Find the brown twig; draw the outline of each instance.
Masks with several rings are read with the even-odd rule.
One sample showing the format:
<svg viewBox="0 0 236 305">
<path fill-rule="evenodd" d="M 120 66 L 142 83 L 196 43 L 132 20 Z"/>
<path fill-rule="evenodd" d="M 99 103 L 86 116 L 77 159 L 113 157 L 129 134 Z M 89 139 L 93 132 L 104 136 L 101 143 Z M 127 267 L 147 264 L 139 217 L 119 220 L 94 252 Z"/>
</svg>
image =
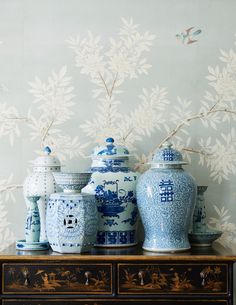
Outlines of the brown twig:
<svg viewBox="0 0 236 305">
<path fill-rule="evenodd" d="M 199 113 L 188 117 L 178 124 L 176 126 L 158 145 L 155 149 L 151 151 L 149 155 L 150 157 L 153 156 L 154 151 L 159 148 L 166 142 L 170 140 L 183 126 L 194 120 L 206 117 L 213 113 L 220 112 L 224 112 L 234 114 L 236 115 L 236 111 L 233 109 L 221 108 L 223 109 L 214 109 L 214 107 L 211 107 L 208 111 Z"/>
<path fill-rule="evenodd" d="M 32 122 L 32 120 L 26 117 L 7 117 L 3 120 L 0 120 L 0 121 L 5 122 L 6 120 L 6 122 L 10 120 L 21 121 L 28 122 Z"/>
<path fill-rule="evenodd" d="M 42 146 L 44 142 L 49 133 L 49 131 L 53 124 L 55 120 L 54 117 L 48 125 L 46 129 L 42 138 Z"/>
<path fill-rule="evenodd" d="M 112 86 L 109 94 L 110 98 L 111 98 L 113 91 L 115 87 L 116 82 L 118 77 L 118 72 L 117 72 L 112 84 Z"/>
<path fill-rule="evenodd" d="M 103 77 L 99 71 L 98 74 L 101 80 L 104 85 L 107 95 L 110 97 L 110 93 L 106 83 Z"/>
<path fill-rule="evenodd" d="M 202 112 L 198 114 L 196 114 L 187 118 L 182 122 L 177 125 L 170 133 L 167 137 L 164 138 L 158 146 L 159 149 L 166 141 L 167 141 L 175 135 L 183 126 L 187 124 L 191 121 L 197 119 L 206 117 L 211 114 L 213 113 L 220 112 L 224 112 L 231 113 L 236 115 L 236 111 L 231 109 L 220 109 L 210 110 L 210 109 L 206 112 Z"/>
<path fill-rule="evenodd" d="M 199 154 L 206 155 L 211 155 L 209 154 L 208 154 L 200 150 L 198 150 L 191 148 L 184 147 L 183 149 L 182 147 L 182 150 L 187 152 Z"/>
<path fill-rule="evenodd" d="M 17 189 L 19 189 L 23 187 L 23 185 L 10 185 L 0 188 L 0 193 L 2 193 L 6 191 L 11 191 Z"/>
</svg>

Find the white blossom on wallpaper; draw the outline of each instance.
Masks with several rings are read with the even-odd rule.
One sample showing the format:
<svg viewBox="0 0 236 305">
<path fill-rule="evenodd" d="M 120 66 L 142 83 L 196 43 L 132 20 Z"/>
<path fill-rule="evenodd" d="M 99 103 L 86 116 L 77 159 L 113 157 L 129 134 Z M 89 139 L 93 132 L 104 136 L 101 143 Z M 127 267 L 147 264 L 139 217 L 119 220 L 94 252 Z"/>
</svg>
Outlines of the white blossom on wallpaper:
<svg viewBox="0 0 236 305">
<path fill-rule="evenodd" d="M 235 124 L 236 120 L 236 50 L 231 49 L 228 51 L 221 50 L 220 60 L 223 64 L 214 68 L 209 66 L 208 69 L 210 74 L 206 77 L 209 81 L 209 84 L 212 89 L 211 91 L 207 91 L 202 102 L 202 106 L 201 111 L 206 111 L 211 110 L 211 112 L 208 116 L 201 119 L 204 127 L 208 128 L 209 126 L 216 130 L 219 123 L 224 123 Z M 230 175 L 236 173 L 236 138 L 235 129 L 232 127 L 228 134 L 221 133 L 220 138 L 214 139 L 210 137 L 206 139 L 200 139 L 199 143 L 201 148 L 204 153 L 200 160 L 200 164 L 205 165 L 210 169 L 212 178 L 220 183 L 225 179 L 229 180 Z"/>
<path fill-rule="evenodd" d="M 0 101 L 0 137 L 7 136 L 9 139 L 11 145 L 15 144 L 14 143 L 14 139 L 15 137 L 20 135 L 20 130 L 18 124 L 18 120 L 19 116 L 18 111 L 14 106 L 10 106 L 5 102 Z"/>
<path fill-rule="evenodd" d="M 232 216 L 230 215 L 230 211 L 224 207 L 221 208 L 221 209 L 214 205 L 214 208 L 217 215 L 217 219 L 216 217 L 210 217 L 209 220 L 208 224 L 209 228 L 218 230 L 223 232 L 222 236 L 217 240 L 222 246 L 235 249 L 236 245 L 236 225 L 233 223 L 229 221 Z"/>
<path fill-rule="evenodd" d="M 195 103 L 189 98 L 177 97 L 172 102 L 168 98 L 168 90 L 157 85 L 152 85 L 148 88 L 134 88 L 132 104 L 137 106 L 128 111 L 123 110 L 125 105 L 124 91 L 127 82 L 131 87 L 135 79 L 148 74 L 151 66 L 148 60 L 148 56 L 154 43 L 155 36 L 147 31 L 141 31 L 139 25 L 134 22 L 132 18 L 127 20 L 122 17 L 122 24 L 116 36 L 110 38 L 106 45 L 103 38 L 90 32 L 85 36 L 69 37 L 67 44 L 75 54 L 75 63 L 81 74 L 88 78 L 93 87 L 92 95 L 95 103 L 93 108 L 94 112 L 82 122 L 79 122 L 81 129 L 90 139 L 90 143 L 81 143 L 79 136 L 71 136 L 63 131 L 63 124 L 72 120 L 75 114 L 76 107 L 74 90 L 71 78 L 68 74 L 66 66 L 44 79 L 36 76 L 34 80 L 29 82 L 29 91 L 34 100 L 27 114 L 21 113 L 21 109 L 9 103 L 5 94 L 8 90 L 4 84 L 0 84 L 0 137 L 7 137 L 11 146 L 15 144 L 15 138 L 20 136 L 22 123 L 28 127 L 29 139 L 33 140 L 37 148 L 36 152 L 40 154 L 42 146 L 49 145 L 61 159 L 81 157 L 88 153 L 86 145 L 104 142 L 105 137 L 112 136 L 121 144 L 125 145 L 135 152 L 137 160 L 137 166 L 141 171 L 144 165 L 152 156 L 154 150 L 159 147 L 166 141 L 171 141 L 177 149 L 182 150 L 186 158 L 190 161 L 194 153 L 199 159 L 199 164 L 208 168 L 210 177 L 219 184 L 224 180 L 229 180 L 236 171 L 236 131 L 234 125 L 236 118 L 236 53 L 233 49 L 226 51 L 221 50 L 220 63 L 215 67 L 208 67 L 209 74 L 206 78 L 209 82 L 209 88 L 204 94 L 197 112 L 193 111 Z M 9 243 L 14 239 L 13 233 L 9 230 L 10 226 L 7 213 L 6 204 L 12 200 L 13 192 L 21 186 L 13 184 L 12 174 L 9 178 L 0 180 L 0 239 L 2 245 Z M 225 231 L 220 240 L 224 246 L 234 245 L 236 237 L 234 231 L 235 225 L 229 222 L 229 211 L 224 208 L 215 207 L 218 218 L 210 218 L 209 226 Z M 136 148 L 144 138 L 153 136 L 159 140 L 151 152 L 140 155 Z M 194 122 L 202 125 L 206 130 L 198 141 L 199 147 L 192 147 L 191 125 Z M 217 132 L 222 129 L 223 124 L 228 127 L 228 132 Z"/>
<path fill-rule="evenodd" d="M 12 184 L 13 179 L 13 175 L 12 174 L 6 179 L 1 179 L 0 182 L 0 251 L 4 249 L 7 246 L 11 244 L 16 240 L 15 236 L 12 231 L 11 232 L 10 225 L 11 225 L 8 220 L 8 214 L 7 209 L 9 204 L 13 204 L 15 201 L 14 191 L 22 186 L 18 185 Z"/>
<path fill-rule="evenodd" d="M 20 115 L 18 110 L 14 106 L 10 106 L 5 102 L 0 102 L 0 136 L 8 136 L 11 144 L 13 145 L 14 137 L 20 135 L 19 123 L 26 123 L 29 128 L 29 135 L 31 139 L 37 141 L 39 148 L 48 145 L 56 152 L 59 157 L 63 160 L 67 157 L 72 158 L 83 155 L 83 151 L 87 144 L 80 143 L 78 136 L 72 137 L 68 135 L 64 135 L 61 126 L 67 121 L 71 119 L 74 114 L 73 106 L 75 106 L 73 90 L 74 90 L 71 84 L 71 77 L 67 76 L 67 67 L 63 66 L 58 73 L 53 72 L 46 82 L 42 81 L 39 77 L 36 76 L 34 82 L 29 82 L 30 88 L 29 92 L 35 97 L 33 103 L 37 106 L 29 109 L 27 115 Z M 40 148 L 36 152 L 41 153 Z"/>
<path fill-rule="evenodd" d="M 37 103 L 37 108 L 41 114 L 37 117 L 33 115 L 31 109 L 29 112 L 27 117 L 29 126 L 31 129 L 30 135 L 32 140 L 40 138 L 42 146 L 49 145 L 63 161 L 66 157 L 73 158 L 83 155 L 83 151 L 87 144 L 80 143 L 78 136 L 72 137 L 68 135 L 64 135 L 60 126 L 73 117 L 74 111 L 72 107 L 76 104 L 73 100 L 75 96 L 73 92 L 74 89 L 71 85 L 71 77 L 67 76 L 67 67 L 64 65 L 58 73 L 52 72 L 52 75 L 48 77 L 47 83 L 40 80 L 37 76 L 34 81 L 29 83 L 30 87 L 30 92 L 35 98 L 34 103 Z"/>
<path fill-rule="evenodd" d="M 223 67 L 208 68 L 210 74 L 207 78 L 210 86 L 215 92 L 207 91 L 201 102 L 201 106 L 198 112 L 193 113 L 191 101 L 177 96 L 177 104 L 170 103 L 167 98 L 167 89 L 156 87 L 149 90 L 145 89 L 138 93 L 140 101 L 136 109 L 127 114 L 120 114 L 118 95 L 122 93 L 121 86 L 127 78 L 131 80 L 143 73 L 147 74 L 150 66 L 143 54 L 150 50 L 154 36 L 147 32 L 143 34 L 138 31 L 138 25 L 134 24 L 132 19 L 128 20 L 122 19 L 122 26 L 116 39 L 111 38 L 108 50 L 102 45 L 100 36 L 94 36 L 90 31 L 87 38 L 75 37 L 68 40 L 69 46 L 75 53 L 76 66 L 80 69 L 81 73 L 89 76 L 91 81 L 96 87 L 93 92 L 93 96 L 97 101 L 97 109 L 95 118 L 86 121 L 81 126 L 85 133 L 95 142 L 101 142 L 108 136 L 113 136 L 120 143 L 135 151 L 136 142 L 141 140 L 145 137 L 158 132 L 160 141 L 156 148 L 161 146 L 165 141 L 172 141 L 177 148 L 184 151 L 185 157 L 189 160 L 192 153 L 197 153 L 199 157 L 199 164 L 209 168 L 211 178 L 219 183 L 224 179 L 229 179 L 230 175 L 235 173 L 236 161 L 235 131 L 233 127 L 228 135 L 221 134 L 220 138 L 203 138 L 199 140 L 199 148 L 191 148 L 191 138 L 188 128 L 191 122 L 197 120 L 202 123 L 204 127 L 216 129 L 218 124 L 226 122 L 236 121 L 236 108 L 235 104 L 236 90 L 236 54 L 232 49 L 228 52 L 222 51 L 221 61 L 225 63 Z M 137 166 L 141 171 L 143 165 L 151 158 L 153 151 L 147 155 L 137 156 L 138 162 Z M 212 133 L 208 128 L 208 134 Z"/>
<path fill-rule="evenodd" d="M 71 37 L 68 41 L 68 45 L 75 53 L 76 66 L 79 68 L 81 73 L 87 75 L 91 82 L 96 86 L 93 90 L 93 97 L 97 100 L 98 104 L 95 116 L 92 120 L 85 120 L 81 127 L 88 136 L 95 142 L 103 142 L 105 137 L 112 136 L 124 142 L 130 146 L 137 140 L 140 139 L 140 134 L 150 133 L 155 127 L 147 121 L 142 130 L 135 126 L 135 120 L 141 117 L 140 111 L 149 109 L 151 120 L 162 106 L 157 104 L 165 103 L 165 89 L 154 88 L 152 94 L 152 101 L 146 101 L 141 96 L 142 102 L 141 108 L 136 110 L 136 114 L 131 114 L 134 118 L 133 123 L 127 118 L 123 120 L 123 116 L 119 111 L 119 106 L 121 102 L 119 96 L 122 92 L 121 88 L 125 80 L 131 80 L 143 74 L 147 74 L 151 66 L 147 61 L 145 55 L 150 49 L 153 43 L 154 35 L 148 32 L 140 33 L 138 25 L 134 23 L 132 18 L 129 20 L 122 18 L 122 26 L 119 31 L 117 39 L 110 38 L 109 45 L 106 49 L 101 43 L 101 36 L 96 36 L 89 32 L 87 37 Z M 135 136 L 129 138 L 129 129 L 134 133 L 134 127 L 136 130 Z M 151 114 L 151 110 L 156 111 Z M 148 108 L 151 104 L 151 109 Z"/>
</svg>

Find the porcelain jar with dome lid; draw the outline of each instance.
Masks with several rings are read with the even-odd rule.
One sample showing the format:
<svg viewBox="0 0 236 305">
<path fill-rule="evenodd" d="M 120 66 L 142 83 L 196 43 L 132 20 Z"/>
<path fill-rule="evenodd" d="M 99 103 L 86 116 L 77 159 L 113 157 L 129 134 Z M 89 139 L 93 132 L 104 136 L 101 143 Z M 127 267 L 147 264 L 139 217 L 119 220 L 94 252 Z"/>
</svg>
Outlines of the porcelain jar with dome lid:
<svg viewBox="0 0 236 305">
<path fill-rule="evenodd" d="M 44 147 L 44 154 L 36 158 L 33 163 L 33 173 L 26 177 L 23 187 L 24 198 L 28 209 L 30 205 L 30 203 L 27 198 L 29 196 L 40 196 L 38 203 L 40 218 L 41 227 L 40 234 L 40 241 L 47 241 L 46 226 L 46 213 L 47 205 L 49 198 L 50 194 L 57 192 L 59 188 L 57 186 L 55 180 L 53 176 L 53 172 L 59 172 L 61 169 L 61 165 L 59 159 L 51 153 L 51 149 L 48 147 Z"/>
<path fill-rule="evenodd" d="M 140 214 L 144 227 L 145 237 L 143 245 L 143 249 L 156 252 L 174 252 L 187 250 L 191 247 L 188 238 L 188 233 L 195 204 L 197 186 L 193 177 L 182 169 L 182 165 L 187 164 L 183 159 L 182 154 L 178 151 L 172 148 L 171 143 L 166 143 L 163 148 L 159 149 L 155 154 L 151 163 L 151 168 L 141 175 L 137 185 L 137 201 Z"/>
<path fill-rule="evenodd" d="M 128 164 L 130 155 L 128 149 L 122 146 L 115 145 L 113 138 L 106 138 L 106 146 L 99 146 L 94 149 L 92 157 L 92 164 L 91 168 L 92 174 L 90 181 L 83 191 L 95 195 L 97 201 L 98 217 L 98 229 L 96 246 L 111 247 L 118 247 L 131 246 L 137 244 L 137 234 L 136 230 L 138 217 L 138 211 L 136 199 L 136 185 L 139 174 L 131 170 Z"/>
</svg>

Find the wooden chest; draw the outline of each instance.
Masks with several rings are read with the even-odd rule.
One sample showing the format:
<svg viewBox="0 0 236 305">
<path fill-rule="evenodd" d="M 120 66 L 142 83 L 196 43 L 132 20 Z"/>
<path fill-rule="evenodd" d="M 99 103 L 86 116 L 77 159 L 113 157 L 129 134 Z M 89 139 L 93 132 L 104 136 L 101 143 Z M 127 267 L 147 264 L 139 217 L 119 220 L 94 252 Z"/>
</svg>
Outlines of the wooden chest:
<svg viewBox="0 0 236 305">
<path fill-rule="evenodd" d="M 233 266 L 236 256 L 221 252 L 217 249 L 193 250 L 187 253 L 165 255 L 143 252 L 140 246 L 120 249 L 94 249 L 91 254 L 71 255 L 63 255 L 49 251 L 41 252 L 17 252 L 13 246 L 0 254 L 1 272 L 1 300 L 4 305 L 57 305 L 62 304 L 77 305 L 124 305 L 128 304 L 141 305 L 152 305 L 156 304 L 165 305 L 184 305 L 190 304 L 197 305 L 216 304 L 233 305 Z"/>
</svg>

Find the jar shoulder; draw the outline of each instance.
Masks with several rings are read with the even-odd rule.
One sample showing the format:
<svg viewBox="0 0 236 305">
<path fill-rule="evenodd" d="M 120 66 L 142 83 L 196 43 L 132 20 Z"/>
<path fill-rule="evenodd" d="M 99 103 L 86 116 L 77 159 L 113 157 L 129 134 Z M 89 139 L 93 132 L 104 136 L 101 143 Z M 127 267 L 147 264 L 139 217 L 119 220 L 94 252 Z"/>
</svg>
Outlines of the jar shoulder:
<svg viewBox="0 0 236 305">
<path fill-rule="evenodd" d="M 159 169 L 149 169 L 141 175 L 140 176 L 138 180 L 138 184 L 140 184 L 146 181 L 149 181 L 155 183 L 155 181 L 159 180 L 168 179 L 174 179 L 174 180 L 178 179 L 189 180 L 187 181 L 194 183 L 192 184 L 196 184 L 195 178 L 188 172 L 182 169 L 181 170 Z"/>
</svg>

